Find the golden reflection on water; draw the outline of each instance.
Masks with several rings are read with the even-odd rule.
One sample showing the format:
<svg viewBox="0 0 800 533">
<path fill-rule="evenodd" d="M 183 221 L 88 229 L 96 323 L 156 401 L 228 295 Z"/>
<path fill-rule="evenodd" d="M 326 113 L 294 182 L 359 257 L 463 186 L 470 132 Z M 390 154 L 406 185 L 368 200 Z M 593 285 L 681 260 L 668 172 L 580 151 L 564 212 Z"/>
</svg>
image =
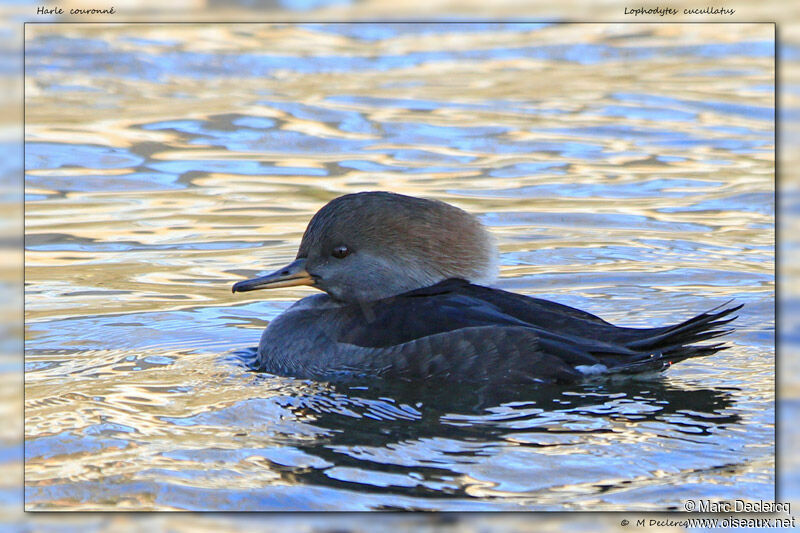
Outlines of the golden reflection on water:
<svg viewBox="0 0 800 533">
<path fill-rule="evenodd" d="M 448 31 L 368 40 L 310 25 L 123 25 L 29 25 L 26 106 L 28 154 L 26 220 L 26 415 L 28 507 L 38 509 L 186 508 L 179 503 L 154 499 L 152 487 L 191 487 L 230 491 L 303 485 L 307 472 L 331 467 L 333 460 L 298 450 L 346 434 L 319 424 L 330 412 L 360 420 L 391 407 L 335 395 L 327 386 L 286 379 L 264 380 L 220 359 L 220 354 L 254 345 L 265 324 L 308 288 L 231 296 L 231 283 L 292 259 L 308 219 L 328 200 L 348 192 L 381 189 L 445 200 L 477 214 L 497 237 L 502 255 L 500 286 L 585 307 L 615 322 L 640 325 L 677 320 L 731 297 L 748 303 L 736 348 L 708 362 L 687 363 L 669 374 L 676 388 L 736 383 L 742 405 L 728 408 L 758 428 L 749 438 L 771 446 L 768 420 L 773 398 L 771 345 L 774 233 L 772 120 L 764 115 L 774 107 L 772 56 L 755 53 L 685 53 L 675 49 L 773 40 L 771 25 L 553 25 L 525 30 Z M 663 419 L 648 425 L 625 419 L 608 422 L 605 433 L 580 434 L 580 444 L 538 448 L 500 482 L 488 465 L 420 481 L 487 502 L 542 508 L 619 509 L 637 504 L 623 494 L 681 485 L 696 466 L 687 461 L 662 470 L 643 460 L 642 473 L 628 477 L 612 451 L 618 446 L 670 452 Z M 549 484 L 541 478 L 527 486 L 517 478 L 529 463 L 576 452 L 610 456 L 609 463 L 567 467 Z M 772 469 L 769 450 L 744 460 L 733 474 L 705 473 L 701 485 L 727 484 L 734 475 L 753 474 L 750 496 L 766 490 Z M 367 468 L 328 472 L 338 482 L 355 477 L 381 486 L 416 483 L 404 477 L 379 477 Z M 497 439 L 514 454 L 553 435 L 513 433 Z M 110 477 L 123 485 L 139 482 L 149 489 L 105 496 L 102 489 Z M 47 39 L 73 38 L 75 57 L 63 59 Z M 266 55 L 289 57 L 264 75 L 251 75 Z M 68 487 L 77 482 L 93 497 L 70 497 Z M 662 507 L 679 496 L 669 492 L 649 509 Z M 204 461 L 184 452 L 218 451 Z M 444 440 L 418 438 L 439 452 Z M 392 416 L 417 421 L 399 406 Z M 343 505 L 319 495 L 318 505 Z M 608 494 L 597 491 L 602 484 L 616 485 Z M 239 71 L 226 65 L 245 57 Z M 605 424 L 600 417 L 579 424 Z M 390 456 L 390 445 L 374 448 Z"/>
</svg>

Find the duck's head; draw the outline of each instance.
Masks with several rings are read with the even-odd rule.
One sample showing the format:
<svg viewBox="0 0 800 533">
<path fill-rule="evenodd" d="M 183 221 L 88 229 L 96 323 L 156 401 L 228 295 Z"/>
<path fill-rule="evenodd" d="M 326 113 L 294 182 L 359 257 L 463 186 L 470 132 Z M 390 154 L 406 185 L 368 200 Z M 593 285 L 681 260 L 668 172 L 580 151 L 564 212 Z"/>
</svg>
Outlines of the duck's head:
<svg viewBox="0 0 800 533">
<path fill-rule="evenodd" d="M 459 278 L 482 284 L 489 284 L 497 274 L 497 251 L 491 236 L 474 216 L 446 203 L 385 192 L 365 192 L 338 197 L 328 203 L 314 215 L 303 236 L 295 261 L 268 275 L 236 283 L 232 289 L 236 292 L 301 285 L 309 285 L 324 291 L 337 300 L 348 302 L 377 300 L 434 284 L 449 278 Z"/>
</svg>

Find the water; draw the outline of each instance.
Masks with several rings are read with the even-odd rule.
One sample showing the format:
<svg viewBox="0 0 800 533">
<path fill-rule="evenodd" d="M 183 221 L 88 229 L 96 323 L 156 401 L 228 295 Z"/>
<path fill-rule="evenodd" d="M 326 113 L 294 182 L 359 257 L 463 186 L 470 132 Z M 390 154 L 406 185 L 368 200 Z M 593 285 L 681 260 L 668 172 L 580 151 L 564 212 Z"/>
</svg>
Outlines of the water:
<svg viewBox="0 0 800 533">
<path fill-rule="evenodd" d="M 340 24 L 262 25 L 61 25 L 26 26 L 26 505 L 28 509 L 354 510 L 383 509 L 496 510 L 680 510 L 686 498 L 770 500 L 774 497 L 774 244 L 773 25 Z M 373 382 L 332 384 L 254 373 L 247 367 L 265 324 L 310 290 L 299 288 L 231 295 L 231 283 L 278 267 L 292 259 L 307 221 L 326 201 L 349 192 L 381 189 L 440 199 L 476 213 L 497 237 L 502 255 L 499 287 L 585 309 L 620 325 L 654 326 L 677 322 L 731 299 L 744 304 L 728 349 L 708 359 L 682 362 L 659 379 L 499 390 Z"/>
</svg>

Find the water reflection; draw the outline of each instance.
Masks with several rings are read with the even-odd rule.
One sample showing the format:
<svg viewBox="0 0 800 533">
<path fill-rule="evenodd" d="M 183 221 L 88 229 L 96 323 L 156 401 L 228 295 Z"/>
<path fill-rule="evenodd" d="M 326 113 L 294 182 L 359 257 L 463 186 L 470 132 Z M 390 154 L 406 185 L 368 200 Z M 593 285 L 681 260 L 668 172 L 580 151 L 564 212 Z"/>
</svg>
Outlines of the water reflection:
<svg viewBox="0 0 800 533">
<path fill-rule="evenodd" d="M 426 498 L 452 499 L 456 508 L 468 508 L 476 494 L 513 500 L 527 499 L 529 504 L 547 506 L 554 503 L 540 491 L 558 486 L 574 496 L 618 491 L 662 472 L 692 471 L 712 466 L 723 457 L 733 460 L 745 451 L 728 440 L 743 421 L 734 406 L 738 388 L 677 387 L 666 380 L 598 382 L 572 386 L 517 387 L 500 391 L 448 384 L 444 387 L 373 380 L 355 384 L 324 384 L 260 374 L 250 385 L 261 399 L 253 398 L 218 411 L 186 418 L 166 419 L 171 423 L 193 427 L 228 426 L 242 442 L 268 434 L 282 444 L 279 448 L 235 447 L 209 450 L 203 447 L 165 452 L 163 456 L 192 465 L 214 464 L 216 468 L 240 469 L 243 462 L 259 464 L 275 476 L 272 483 L 352 490 L 355 483 L 361 491 L 383 496 L 381 508 L 437 508 L 425 503 Z M 279 433 L 265 427 L 280 418 L 292 431 Z M 228 361 L 246 365 L 253 351 L 242 351 Z M 553 479 L 551 469 L 560 473 Z"/>
</svg>

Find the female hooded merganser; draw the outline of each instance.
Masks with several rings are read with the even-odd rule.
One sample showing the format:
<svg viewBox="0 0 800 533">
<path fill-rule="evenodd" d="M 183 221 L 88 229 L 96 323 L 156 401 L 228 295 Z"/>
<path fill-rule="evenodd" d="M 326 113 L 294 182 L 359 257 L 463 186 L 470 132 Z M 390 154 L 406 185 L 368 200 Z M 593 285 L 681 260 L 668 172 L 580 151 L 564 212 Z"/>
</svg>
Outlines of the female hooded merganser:
<svg viewBox="0 0 800 533">
<path fill-rule="evenodd" d="M 325 292 L 301 299 L 270 323 L 262 335 L 258 351 L 259 370 L 302 378 L 330 380 L 351 377 L 380 377 L 411 380 L 439 379 L 451 381 L 511 383 L 538 382 L 573 382 L 595 374 L 634 374 L 664 370 L 677 361 L 712 354 L 726 347 L 721 343 L 706 345 L 695 344 L 730 332 L 719 328 L 736 317 L 725 318 L 742 305 L 704 313 L 674 326 L 647 329 L 617 327 L 589 313 L 557 303 L 486 287 L 497 275 L 497 252 L 492 238 L 474 216 L 446 203 L 385 192 L 364 192 L 335 198 L 315 214 L 305 231 L 295 261 L 273 273 L 233 284 L 233 293 L 308 284 Z"/>
</svg>

